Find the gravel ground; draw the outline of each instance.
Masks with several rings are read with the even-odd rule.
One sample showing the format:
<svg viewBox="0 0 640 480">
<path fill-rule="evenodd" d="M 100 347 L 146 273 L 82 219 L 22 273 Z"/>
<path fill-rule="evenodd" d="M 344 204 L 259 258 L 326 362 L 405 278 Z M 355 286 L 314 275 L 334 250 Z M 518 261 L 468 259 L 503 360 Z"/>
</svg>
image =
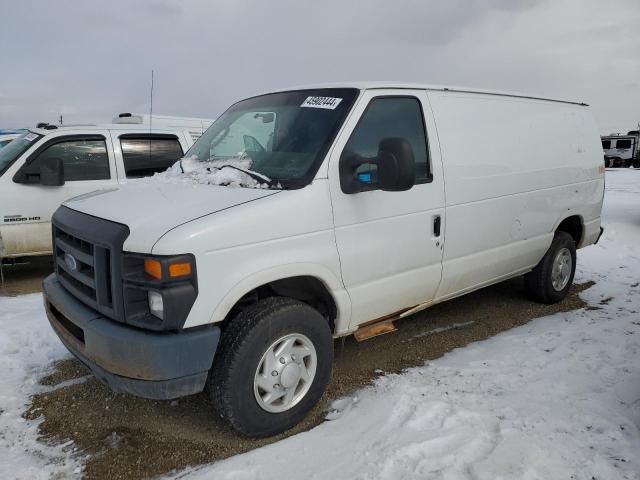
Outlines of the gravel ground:
<svg viewBox="0 0 640 480">
<path fill-rule="evenodd" d="M 37 292 L 41 291 L 41 284 L 43 279 L 53 271 L 52 257 L 46 256 L 34 257 L 28 259 L 22 260 L 17 265 L 6 265 L 4 268 L 4 284 L 0 286 L 0 296 L 13 296 Z"/>
<path fill-rule="evenodd" d="M 313 427 L 324 420 L 329 402 L 368 384 L 378 375 L 398 372 L 436 358 L 453 349 L 488 337 L 538 317 L 585 306 L 576 294 L 591 285 L 574 285 L 571 295 L 560 304 L 549 306 L 534 303 L 525 298 L 522 279 L 514 279 L 431 308 L 396 323 L 399 331 L 358 343 L 351 337 L 336 341 L 336 360 L 332 381 L 323 400 L 300 425 L 285 434 L 268 439 L 256 440 L 238 436 L 218 419 L 211 404 L 203 393 L 171 402 L 151 401 L 112 392 L 90 375 L 88 371 L 74 359 L 57 363 L 52 374 L 41 381 L 43 385 L 51 386 L 52 390 L 33 397 L 31 406 L 25 415 L 29 418 L 42 417 L 40 431 L 44 439 L 51 441 L 74 441 L 81 454 L 87 455 L 85 475 L 90 479 L 147 478 L 191 465 L 208 463 L 259 447 Z M 50 268 L 45 262 L 38 267 L 16 267 L 1 294 L 14 294 L 34 291 Z"/>
</svg>

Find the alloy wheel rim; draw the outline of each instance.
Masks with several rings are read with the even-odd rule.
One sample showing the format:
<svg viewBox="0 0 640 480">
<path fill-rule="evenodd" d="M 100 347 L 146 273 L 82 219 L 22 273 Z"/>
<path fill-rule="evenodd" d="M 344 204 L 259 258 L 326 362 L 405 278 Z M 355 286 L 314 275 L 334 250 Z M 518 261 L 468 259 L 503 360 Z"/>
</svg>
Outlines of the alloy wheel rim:
<svg viewBox="0 0 640 480">
<path fill-rule="evenodd" d="M 317 354 L 314 346 L 310 339 L 302 334 L 295 333 L 286 335 L 278 339 L 269 346 L 262 356 L 258 364 L 254 378 L 254 395 L 259 406 L 264 410 L 271 413 L 279 413 L 289 410 L 299 403 L 309 391 L 316 373 L 317 365 Z"/>
<path fill-rule="evenodd" d="M 562 291 L 567 285 L 571 276 L 572 268 L 572 263 L 573 263 L 571 254 L 568 248 L 562 248 L 555 256 L 552 268 L 551 281 L 554 290 L 558 291 Z"/>
</svg>

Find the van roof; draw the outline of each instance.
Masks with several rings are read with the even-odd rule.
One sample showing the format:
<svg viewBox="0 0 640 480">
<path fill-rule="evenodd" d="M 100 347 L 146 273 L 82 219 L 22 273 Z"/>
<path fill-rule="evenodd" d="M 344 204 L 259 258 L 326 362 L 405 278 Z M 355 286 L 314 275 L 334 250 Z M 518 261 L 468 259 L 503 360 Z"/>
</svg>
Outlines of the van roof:
<svg viewBox="0 0 640 480">
<path fill-rule="evenodd" d="M 547 97 L 539 95 L 487 89 L 480 89 L 464 87 L 402 82 L 392 81 L 357 81 L 350 83 L 330 83 L 306 85 L 289 88 L 277 89 L 270 93 L 292 90 L 299 90 L 329 88 L 355 88 L 361 90 L 390 89 L 403 89 L 456 92 L 461 93 L 470 93 L 520 98 L 545 101 L 565 103 L 583 106 L 589 106 L 586 103 L 575 100 L 559 99 Z"/>
</svg>

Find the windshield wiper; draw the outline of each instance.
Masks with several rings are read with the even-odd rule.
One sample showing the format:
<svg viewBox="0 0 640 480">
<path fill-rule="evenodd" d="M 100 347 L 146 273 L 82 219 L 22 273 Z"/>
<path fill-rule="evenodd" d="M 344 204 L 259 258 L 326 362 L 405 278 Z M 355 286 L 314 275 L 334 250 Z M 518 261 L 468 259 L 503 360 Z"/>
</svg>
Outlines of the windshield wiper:
<svg viewBox="0 0 640 480">
<path fill-rule="evenodd" d="M 218 170 L 222 170 L 224 168 L 231 168 L 244 173 L 261 184 L 265 184 L 270 187 L 276 186 L 272 180 L 268 177 L 253 171 L 244 169 L 230 164 L 226 164 L 219 167 L 207 167 L 207 171 L 213 168 Z"/>
</svg>

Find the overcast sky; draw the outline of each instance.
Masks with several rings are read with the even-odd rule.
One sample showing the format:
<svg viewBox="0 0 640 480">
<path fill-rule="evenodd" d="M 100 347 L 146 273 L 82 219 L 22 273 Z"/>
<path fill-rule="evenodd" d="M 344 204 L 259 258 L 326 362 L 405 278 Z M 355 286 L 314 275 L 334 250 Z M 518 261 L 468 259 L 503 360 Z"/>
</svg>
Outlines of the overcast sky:
<svg viewBox="0 0 640 480">
<path fill-rule="evenodd" d="M 149 109 L 150 70 L 155 69 L 154 113 L 215 118 L 232 101 L 273 88 L 312 83 L 358 80 L 395 80 L 507 90 L 583 101 L 592 105 L 603 133 L 631 130 L 640 120 L 640 0 L 360 0 L 273 0 L 269 1 L 151 0 L 58 1 L 0 0 L 0 128 L 31 126 L 38 121 L 54 122 L 61 113 L 65 122 L 107 121 L 119 111 L 146 113 Z"/>
</svg>

